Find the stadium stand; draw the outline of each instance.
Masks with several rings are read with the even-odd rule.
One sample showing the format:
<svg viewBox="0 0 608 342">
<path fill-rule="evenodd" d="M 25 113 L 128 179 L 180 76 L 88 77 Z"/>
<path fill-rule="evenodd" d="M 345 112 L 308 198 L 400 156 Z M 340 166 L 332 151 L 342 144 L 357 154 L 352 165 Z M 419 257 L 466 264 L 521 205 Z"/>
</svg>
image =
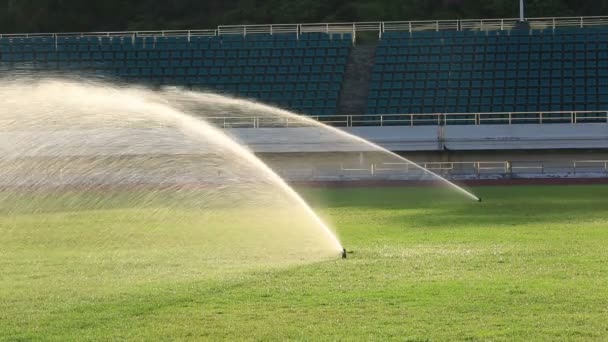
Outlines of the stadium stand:
<svg viewBox="0 0 608 342">
<path fill-rule="evenodd" d="M 0 66 L 14 70 L 22 68 L 58 72 L 76 72 L 104 77 L 113 76 L 127 81 L 157 85 L 175 85 L 198 89 L 208 89 L 255 99 L 317 117 L 327 123 L 339 125 L 425 125 L 608 122 L 608 17 L 577 18 L 531 18 L 523 26 L 515 19 L 355 23 L 222 26 L 214 30 L 59 34 L 30 34 L 0 35 Z M 333 119 L 342 107 L 340 114 L 350 114 L 341 105 L 348 99 L 345 79 L 362 78 L 348 71 L 365 69 L 348 61 L 359 50 L 376 46 L 369 65 L 369 90 L 365 89 L 359 117 L 351 116 Z M 358 32 L 378 31 L 377 42 L 359 41 Z"/>
<path fill-rule="evenodd" d="M 154 85 L 172 85 L 205 88 L 257 99 L 314 115 L 326 115 L 335 113 L 346 61 L 352 42 L 352 36 L 348 34 L 305 33 L 298 36 L 294 34 L 263 34 L 208 36 L 177 36 L 119 37 L 87 36 L 0 38 L 0 60 L 16 69 L 24 66 L 51 71 L 88 73 L 103 76 L 115 76 L 130 82 L 141 82 Z"/>
<path fill-rule="evenodd" d="M 373 70 L 371 89 L 368 99 L 368 113 L 452 113 L 564 111 L 595 111 L 608 109 L 608 27 L 597 28 L 575 28 L 535 30 L 477 31 L 454 31 L 386 32 L 380 41 Z M 554 122 L 560 122 L 560 115 L 564 115 L 562 122 L 570 122 L 570 113 L 553 115 Z"/>
</svg>

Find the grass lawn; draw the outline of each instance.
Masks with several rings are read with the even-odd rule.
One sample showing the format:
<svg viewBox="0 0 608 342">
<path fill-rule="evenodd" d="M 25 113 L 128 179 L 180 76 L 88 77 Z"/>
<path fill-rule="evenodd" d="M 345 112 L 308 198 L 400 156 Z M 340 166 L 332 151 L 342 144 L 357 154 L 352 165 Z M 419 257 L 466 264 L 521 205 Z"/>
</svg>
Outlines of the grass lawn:
<svg viewBox="0 0 608 342">
<path fill-rule="evenodd" d="M 516 187 L 483 187 L 472 189 L 485 200 L 481 204 L 427 188 L 301 189 L 320 215 L 335 227 L 344 245 L 352 252 L 347 260 L 335 259 L 311 263 L 265 267 L 197 260 L 195 245 L 147 250 L 145 239 L 137 245 L 105 242 L 99 239 L 115 218 L 129 216 L 127 208 L 115 208 L 106 211 L 54 212 L 18 217 L 0 216 L 0 340 L 234 340 L 463 340 L 608 340 L 608 186 L 520 186 Z M 48 228 L 59 225 L 67 232 L 81 230 L 83 226 L 97 232 L 94 239 L 82 233 L 68 238 Z M 153 238 L 164 241 L 172 236 L 160 230 Z M 181 224 L 195 225 L 197 220 L 185 218 Z M 125 235 L 131 241 L 139 241 L 137 235 Z"/>
</svg>

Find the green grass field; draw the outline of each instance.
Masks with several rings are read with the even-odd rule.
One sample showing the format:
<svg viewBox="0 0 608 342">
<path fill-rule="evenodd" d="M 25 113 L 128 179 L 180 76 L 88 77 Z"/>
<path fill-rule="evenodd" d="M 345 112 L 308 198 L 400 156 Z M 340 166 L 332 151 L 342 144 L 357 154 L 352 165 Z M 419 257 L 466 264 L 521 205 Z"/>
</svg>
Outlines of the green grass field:
<svg viewBox="0 0 608 342">
<path fill-rule="evenodd" d="M 337 230 L 344 245 L 352 252 L 347 260 L 337 259 L 295 266 L 240 268 L 233 265 L 205 265 L 216 272 L 199 273 L 197 261 L 188 257 L 188 246 L 170 251 L 146 250 L 145 244 L 113 246 L 114 261 L 104 270 L 92 251 L 104 246 L 96 240 L 62 238 L 48 229 L 38 217 L 0 217 L 0 340 L 245 340 L 397 340 L 401 341 L 488 340 L 608 340 L 608 186 L 520 186 L 516 187 L 483 187 L 472 189 L 485 200 L 480 204 L 426 188 L 302 189 L 304 195 Z M 66 232 L 86 228 L 104 230 L 127 208 L 109 210 L 46 214 L 45 222 L 62 223 Z M 177 273 L 168 271 L 176 260 L 184 260 Z M 148 276 L 146 282 L 130 280 L 132 274 Z M 159 232 L 157 239 L 171 239 L 170 234 Z"/>
</svg>

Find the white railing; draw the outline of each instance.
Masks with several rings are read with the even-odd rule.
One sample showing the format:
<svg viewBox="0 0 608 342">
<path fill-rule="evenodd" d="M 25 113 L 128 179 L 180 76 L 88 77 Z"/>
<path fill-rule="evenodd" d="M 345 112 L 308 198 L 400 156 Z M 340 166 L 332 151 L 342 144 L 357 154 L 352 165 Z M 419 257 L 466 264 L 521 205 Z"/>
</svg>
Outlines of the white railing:
<svg viewBox="0 0 608 342">
<path fill-rule="evenodd" d="M 76 36 L 84 37 L 89 36 L 123 37 L 172 36 L 203 36 L 265 34 L 292 33 L 298 35 L 305 33 L 324 33 L 335 34 L 350 33 L 354 36 L 359 32 L 377 32 L 380 38 L 384 32 L 395 31 L 404 31 L 408 32 L 454 30 L 460 31 L 471 30 L 487 31 L 492 30 L 511 30 L 518 22 L 517 18 L 502 18 L 500 19 L 473 19 L 449 20 L 399 21 L 357 22 L 335 23 L 311 23 L 289 24 L 245 25 L 221 25 L 214 29 L 190 30 L 129 31 L 87 32 L 41 33 L 28 33 L 0 34 L 0 38 L 4 37 L 13 38 Z M 553 29 L 567 27 L 577 27 L 582 28 L 600 26 L 608 26 L 608 16 L 591 16 L 587 17 L 560 17 L 530 18 L 526 19 L 531 29 Z"/>
<path fill-rule="evenodd" d="M 581 175 L 592 174 L 603 177 L 608 176 L 608 160 L 548 160 L 544 161 L 474 161 L 452 162 L 437 162 L 421 161 L 416 164 L 435 173 L 448 177 L 468 175 L 478 177 L 495 175 L 506 176 L 521 176 L 525 178 L 526 175 Z M 340 163 L 337 169 L 341 176 L 356 175 L 360 176 L 365 175 L 372 177 L 395 176 L 406 174 L 410 171 L 420 172 L 414 164 L 403 162 L 379 162 L 367 164 L 347 165 Z M 318 177 L 320 171 L 316 169 L 315 173 Z M 281 171 L 285 173 L 286 169 Z"/>
<path fill-rule="evenodd" d="M 597 173 L 608 174 L 608 160 L 548 160 L 544 161 L 476 161 L 454 162 L 420 162 L 416 164 L 436 173 L 453 174 L 474 174 L 478 175 L 485 174 L 519 174 L 532 173 L 536 174 L 559 173 Z M 404 163 L 374 163 L 367 167 L 360 168 L 360 170 L 374 170 L 376 173 L 380 171 L 406 171 L 410 168 L 416 168 L 412 164 Z"/>
<path fill-rule="evenodd" d="M 390 126 L 449 125 L 522 124 L 528 123 L 537 124 L 566 123 L 574 124 L 578 123 L 595 122 L 608 123 L 608 111 L 563 111 L 561 112 L 501 112 L 479 113 L 438 113 L 416 114 L 379 114 L 355 115 L 311 116 L 316 121 L 333 126 L 345 127 L 362 126 Z M 296 117 L 292 118 L 264 117 L 227 116 L 210 117 L 206 119 L 215 125 L 224 128 L 270 128 L 274 127 L 281 128 L 309 126 L 312 124 Z"/>
<path fill-rule="evenodd" d="M 435 162 L 421 161 L 416 164 L 448 179 L 462 180 L 481 179 L 550 178 L 554 179 L 565 178 L 608 178 L 608 160 L 534 160 L 530 161 L 474 161 L 452 162 Z M 369 163 L 338 162 L 334 164 L 310 165 L 306 167 L 299 167 L 276 164 L 271 166 L 276 172 L 286 179 L 293 181 L 338 180 L 420 180 L 420 169 L 412 163 L 400 162 L 381 162 Z"/>
<path fill-rule="evenodd" d="M 418 164 L 426 169 L 437 173 L 448 174 L 473 174 L 477 175 L 488 174 L 504 174 L 502 175 L 532 173 L 536 174 L 565 173 L 579 174 L 584 173 L 600 173 L 608 175 L 608 160 L 565 160 L 525 161 L 475 161 L 453 162 L 419 162 Z M 378 163 L 370 164 L 370 167 L 361 167 L 359 171 L 368 170 L 372 170 L 376 173 L 380 172 L 407 171 L 416 167 L 411 164 L 405 163 L 393 163 Z M 351 168 L 343 168 L 343 170 L 354 170 Z"/>
</svg>

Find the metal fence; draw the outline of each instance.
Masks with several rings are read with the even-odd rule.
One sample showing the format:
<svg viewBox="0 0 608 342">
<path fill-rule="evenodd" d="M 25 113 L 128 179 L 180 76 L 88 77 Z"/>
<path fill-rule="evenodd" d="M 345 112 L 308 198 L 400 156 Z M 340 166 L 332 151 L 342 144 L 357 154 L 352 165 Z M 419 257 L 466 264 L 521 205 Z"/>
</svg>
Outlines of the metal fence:
<svg viewBox="0 0 608 342">
<path fill-rule="evenodd" d="M 340 127 L 381 126 L 422 126 L 469 125 L 504 124 L 508 125 L 517 124 L 587 123 L 608 123 L 608 111 L 563 111 L 559 112 L 501 112 L 479 113 L 437 113 L 415 114 L 380 114 L 356 115 L 311 116 L 309 118 L 328 125 Z M 224 128 L 283 128 L 313 126 L 314 122 L 297 116 L 289 117 L 256 116 L 252 117 L 234 116 L 229 115 L 205 118 L 214 125 Z"/>
<path fill-rule="evenodd" d="M 608 160 L 549 160 L 545 161 L 477 161 L 455 162 L 418 162 L 419 165 L 445 178 L 457 180 L 469 179 L 542 178 L 601 178 L 608 177 Z M 383 162 L 367 164 L 347 164 L 338 162 L 333 168 L 328 165 L 311 165 L 307 168 L 275 165 L 274 169 L 283 177 L 289 180 L 304 181 L 324 179 L 329 180 L 420 180 L 420 169 L 411 163 L 399 162 Z"/>
<path fill-rule="evenodd" d="M 453 30 L 460 31 L 475 30 L 479 31 L 502 30 L 509 30 L 514 28 L 520 19 L 514 18 L 503 18 L 499 19 L 480 19 L 446 20 L 357 22 L 333 23 L 268 24 L 264 25 L 221 25 L 214 29 L 190 30 L 129 31 L 85 32 L 0 34 L 0 38 L 58 37 L 73 36 L 137 37 L 160 36 L 211 36 L 232 35 L 267 34 L 290 33 L 298 35 L 305 33 L 323 33 L 336 34 L 351 33 L 354 40 L 357 33 L 362 32 L 376 32 L 380 38 L 384 32 L 397 31 L 413 32 L 418 31 L 432 31 Z M 602 26 L 608 26 L 608 16 L 592 16 L 588 17 L 553 17 L 531 18 L 526 19 L 531 29 L 552 29 L 570 27 L 576 27 L 580 28 Z"/>
<path fill-rule="evenodd" d="M 538 174 L 536 175 L 551 174 L 603 174 L 608 176 L 608 160 L 574 160 L 570 161 L 554 160 L 546 161 L 487 161 L 453 162 L 420 162 L 419 165 L 429 170 L 440 174 L 449 175 L 473 175 L 480 176 L 486 174 L 513 175 Z M 369 169 L 373 172 L 384 171 L 396 171 L 414 167 L 405 163 L 389 163 L 388 168 L 386 163 L 372 164 Z"/>
</svg>

